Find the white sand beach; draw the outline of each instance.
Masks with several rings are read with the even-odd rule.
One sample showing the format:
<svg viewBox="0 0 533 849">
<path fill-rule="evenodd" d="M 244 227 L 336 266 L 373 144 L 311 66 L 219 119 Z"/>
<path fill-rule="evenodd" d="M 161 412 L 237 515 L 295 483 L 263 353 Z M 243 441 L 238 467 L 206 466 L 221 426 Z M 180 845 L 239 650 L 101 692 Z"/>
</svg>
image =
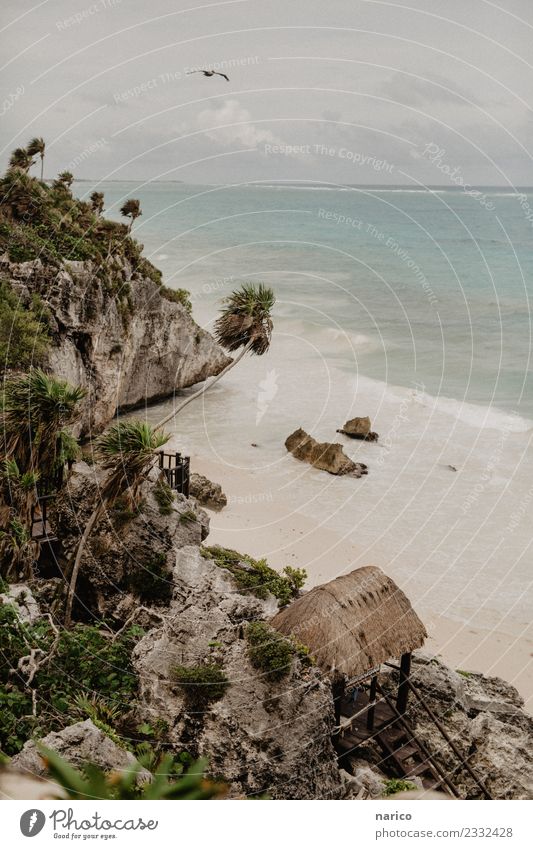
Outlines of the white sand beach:
<svg viewBox="0 0 533 849">
<path fill-rule="evenodd" d="M 327 581 L 342 573 L 371 562 L 348 531 L 345 535 L 308 517 L 295 507 L 289 496 L 279 489 L 279 479 L 265 471 L 241 471 L 229 465 L 194 453 L 190 462 L 194 470 L 221 484 L 228 497 L 228 506 L 218 514 L 210 510 L 211 531 L 206 544 L 219 544 L 259 557 L 266 557 L 270 565 L 279 569 L 286 565 L 304 567 L 308 573 L 307 588 Z M 425 624 L 429 635 L 426 650 L 440 656 L 453 668 L 499 676 L 514 684 L 526 701 L 526 707 L 533 712 L 533 624 L 517 636 L 494 627 L 487 629 L 477 626 L 475 610 L 470 622 L 437 612 L 416 591 L 416 584 L 406 583 L 403 570 L 396 570 L 394 563 L 376 562 L 405 590 Z"/>
</svg>

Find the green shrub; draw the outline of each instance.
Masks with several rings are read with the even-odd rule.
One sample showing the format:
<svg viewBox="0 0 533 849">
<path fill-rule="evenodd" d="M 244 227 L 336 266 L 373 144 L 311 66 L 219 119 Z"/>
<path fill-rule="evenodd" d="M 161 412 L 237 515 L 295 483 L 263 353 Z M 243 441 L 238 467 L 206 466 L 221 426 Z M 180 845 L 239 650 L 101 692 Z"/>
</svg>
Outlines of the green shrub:
<svg viewBox="0 0 533 849">
<path fill-rule="evenodd" d="M 128 572 L 128 584 L 131 590 L 143 600 L 155 602 L 167 602 L 172 594 L 172 574 L 167 565 L 167 555 L 162 552 L 157 552 L 144 564 L 133 562 Z"/>
<path fill-rule="evenodd" d="M 388 796 L 396 794 L 396 793 L 405 792 L 418 789 L 416 785 L 409 781 L 402 779 L 392 778 L 385 783 L 383 795 Z"/>
<path fill-rule="evenodd" d="M 190 292 L 184 288 L 172 289 L 166 286 L 162 285 L 160 291 L 161 296 L 169 301 L 181 304 L 190 314 L 192 311 L 192 303 L 190 299 Z"/>
<path fill-rule="evenodd" d="M 190 766 L 186 773 L 174 779 L 172 755 L 168 755 L 161 760 L 154 772 L 152 781 L 142 783 L 136 780 L 143 764 L 137 761 L 117 777 L 116 774 L 107 775 L 104 771 L 93 765 L 87 764 L 80 770 L 73 767 L 52 750 L 39 746 L 50 776 L 63 788 L 67 799 L 80 800 L 122 800 L 133 799 L 156 800 L 170 799 L 189 800 L 211 799 L 223 796 L 227 789 L 224 784 L 214 782 L 205 777 L 206 761 L 198 761 Z"/>
<path fill-rule="evenodd" d="M 153 493 L 159 508 L 160 515 L 169 515 L 173 512 L 174 492 L 164 477 L 160 477 L 154 486 Z"/>
<path fill-rule="evenodd" d="M 25 677 L 9 672 L 17 668 L 18 659 L 29 654 L 29 647 L 37 648 L 48 654 L 53 644 L 55 635 L 48 621 L 44 619 L 32 625 L 21 623 L 12 605 L 0 605 L 0 747 L 9 755 L 15 754 L 32 734 L 43 736 L 50 731 L 59 729 L 79 718 L 79 710 L 75 705 L 81 689 L 90 698 L 97 697 L 121 713 L 129 709 L 137 690 L 137 678 L 131 663 L 131 651 L 142 630 L 132 627 L 113 642 L 108 633 L 101 631 L 95 626 L 79 624 L 73 629 L 61 631 L 55 654 L 37 673 L 31 687 L 35 689 L 37 696 L 36 716 L 32 717 L 32 690 L 25 686 Z"/>
<path fill-rule="evenodd" d="M 5 370 L 15 369 L 24 370 L 33 365 L 42 365 L 50 345 L 50 339 L 48 335 L 46 323 L 42 319 L 42 313 L 36 300 L 37 311 L 32 307 L 25 307 L 20 304 L 18 297 L 6 282 L 1 282 L 0 287 L 0 370 Z"/>
<path fill-rule="evenodd" d="M 197 520 L 197 516 L 195 512 L 191 510 L 186 510 L 180 514 L 179 519 L 181 524 L 196 522 Z"/>
<path fill-rule="evenodd" d="M 248 624 L 246 631 L 246 637 L 248 644 L 248 653 L 253 666 L 263 672 L 269 680 L 279 680 L 289 673 L 292 660 L 296 652 L 296 647 L 290 640 L 282 636 L 266 623 L 261 621 L 257 621 Z"/>
<path fill-rule="evenodd" d="M 259 598 L 266 599 L 270 593 L 278 599 L 280 607 L 287 604 L 296 596 L 308 577 L 305 570 L 286 567 L 281 574 L 268 566 L 266 559 L 257 560 L 246 554 L 242 554 L 234 550 L 216 546 L 202 547 L 203 556 L 213 560 L 218 566 L 229 570 L 240 588 L 251 592 Z"/>
<path fill-rule="evenodd" d="M 215 662 L 194 666 L 178 666 L 174 668 L 173 673 L 175 680 L 183 691 L 188 701 L 193 705 L 200 707 L 205 706 L 210 702 L 222 698 L 229 684 L 228 680 L 221 666 Z"/>
</svg>

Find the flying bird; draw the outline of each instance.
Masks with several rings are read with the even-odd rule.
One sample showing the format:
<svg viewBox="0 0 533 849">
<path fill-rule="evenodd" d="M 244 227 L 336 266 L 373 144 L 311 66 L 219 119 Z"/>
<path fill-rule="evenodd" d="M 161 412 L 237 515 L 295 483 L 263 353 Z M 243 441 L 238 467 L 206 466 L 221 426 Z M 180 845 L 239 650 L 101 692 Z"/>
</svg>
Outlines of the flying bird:
<svg viewBox="0 0 533 849">
<path fill-rule="evenodd" d="M 229 78 L 226 74 L 212 70 L 197 69 L 199 70 L 189 71 L 188 74 L 198 73 L 202 73 L 205 77 L 211 77 L 214 75 L 219 75 L 225 79 L 229 82 Z"/>
</svg>

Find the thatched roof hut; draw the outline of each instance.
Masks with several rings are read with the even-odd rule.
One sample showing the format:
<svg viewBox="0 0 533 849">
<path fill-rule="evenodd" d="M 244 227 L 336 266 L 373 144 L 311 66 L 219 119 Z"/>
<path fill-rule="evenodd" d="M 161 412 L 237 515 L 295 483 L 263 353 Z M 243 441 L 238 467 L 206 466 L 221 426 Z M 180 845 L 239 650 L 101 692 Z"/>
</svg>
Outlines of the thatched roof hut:
<svg viewBox="0 0 533 849">
<path fill-rule="evenodd" d="M 312 589 L 280 612 L 272 620 L 273 627 L 286 636 L 292 635 L 309 648 L 319 667 L 325 672 L 340 672 L 352 680 L 375 668 L 385 661 L 402 656 L 420 647 L 427 636 L 425 628 L 402 590 L 376 566 L 365 566 Z"/>
</svg>

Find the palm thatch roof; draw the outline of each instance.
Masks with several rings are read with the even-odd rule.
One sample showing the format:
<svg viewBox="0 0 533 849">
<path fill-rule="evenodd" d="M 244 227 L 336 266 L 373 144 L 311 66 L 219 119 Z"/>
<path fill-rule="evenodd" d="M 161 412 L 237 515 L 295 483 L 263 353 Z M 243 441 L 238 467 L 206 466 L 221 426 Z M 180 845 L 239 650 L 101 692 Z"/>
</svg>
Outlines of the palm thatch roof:
<svg viewBox="0 0 533 849">
<path fill-rule="evenodd" d="M 425 627 L 414 611 L 407 597 L 397 585 L 376 566 L 366 566 L 312 589 L 275 616 L 272 621 L 273 627 L 286 636 L 293 636 L 309 648 L 318 666 L 328 673 L 335 671 L 343 673 L 350 679 L 361 675 L 391 658 L 396 658 L 421 646 L 427 636 Z"/>
</svg>

